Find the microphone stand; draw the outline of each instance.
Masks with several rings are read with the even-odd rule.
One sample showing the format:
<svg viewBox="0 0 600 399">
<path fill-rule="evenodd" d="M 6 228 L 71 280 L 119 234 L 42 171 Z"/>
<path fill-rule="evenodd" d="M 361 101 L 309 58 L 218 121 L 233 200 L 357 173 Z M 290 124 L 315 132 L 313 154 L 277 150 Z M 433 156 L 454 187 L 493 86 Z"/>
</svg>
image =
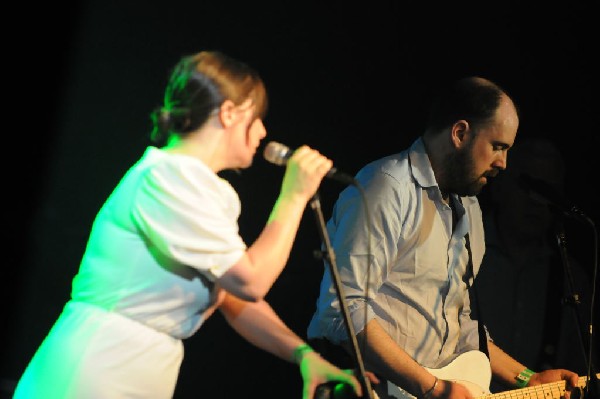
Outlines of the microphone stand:
<svg viewBox="0 0 600 399">
<path fill-rule="evenodd" d="M 313 195 L 310 201 L 310 205 L 314 212 L 319 229 L 320 236 L 325 248 L 325 259 L 327 260 L 334 284 L 345 324 L 352 344 L 352 349 L 355 362 L 358 367 L 359 374 L 357 377 L 363 388 L 363 398 L 374 399 L 373 393 L 370 382 L 366 374 L 363 361 L 359 350 L 354 328 L 351 322 L 348 309 L 345 298 L 343 294 L 336 262 L 334 252 L 327 232 L 326 225 L 323 215 L 318 192 Z"/>
<path fill-rule="evenodd" d="M 594 363 L 592 358 L 593 334 L 592 319 L 590 319 L 590 325 L 586 328 L 582 320 L 580 307 L 581 303 L 579 295 L 575 290 L 572 269 L 568 259 L 566 247 L 566 236 L 563 224 L 560 221 L 557 225 L 556 236 L 558 240 L 558 246 L 567 282 L 568 291 L 564 298 L 564 303 L 571 306 L 576 321 L 578 335 L 585 363 L 587 367 L 587 379 L 583 397 L 591 399 L 600 399 L 600 385 Z M 593 221 L 582 214 L 579 210 L 576 216 L 589 222 L 595 232 L 595 227 Z M 591 285 L 595 285 L 597 262 L 595 258 L 594 267 L 594 271 Z M 587 329 L 589 333 L 589 347 L 585 344 L 584 333 Z M 595 287 L 592 287 L 592 297 L 589 305 L 593 308 L 594 304 L 594 299 Z M 586 346 L 590 356 L 586 355 Z M 593 315 L 593 309 L 589 312 Z"/>
</svg>

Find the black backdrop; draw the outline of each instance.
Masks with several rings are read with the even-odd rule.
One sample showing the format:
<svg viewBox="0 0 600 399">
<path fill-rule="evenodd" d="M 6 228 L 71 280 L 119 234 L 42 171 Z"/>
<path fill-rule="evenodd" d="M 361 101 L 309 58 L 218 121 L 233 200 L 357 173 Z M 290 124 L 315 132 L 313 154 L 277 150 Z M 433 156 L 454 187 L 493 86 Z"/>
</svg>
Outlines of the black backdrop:
<svg viewBox="0 0 600 399">
<path fill-rule="evenodd" d="M 270 94 L 270 111 L 265 121 L 269 134 L 266 140 L 278 140 L 293 147 L 306 143 L 329 155 L 339 169 L 352 174 L 368 161 L 406 147 L 420 133 L 429 97 L 439 83 L 473 73 L 493 79 L 510 90 L 523 112 L 519 136 L 550 136 L 560 147 L 567 161 L 569 197 L 597 221 L 597 202 L 590 192 L 597 185 L 598 135 L 592 128 L 595 114 L 592 85 L 598 66 L 591 57 L 597 44 L 589 1 L 574 1 L 554 6 L 545 3 L 524 5 L 508 2 L 460 2 L 420 3 L 389 0 L 349 5 L 342 1 L 245 3 L 185 0 L 128 2 L 84 0 L 70 4 L 21 4 L 8 16 L 16 25 L 5 32 L 4 127 L 3 251 L 1 272 L 2 326 L 0 388 L 6 395 L 65 303 L 95 213 L 125 170 L 138 158 L 148 143 L 149 111 L 159 104 L 169 68 L 183 55 L 206 49 L 218 49 L 248 62 L 261 72 Z M 295 367 L 253 348 L 232 332 L 218 313 L 193 337 L 186 341 L 186 356 L 175 398 L 216 397 L 300 397 L 300 377 Z M 288 266 L 267 298 L 292 329 L 303 335 L 316 300 L 322 266 L 311 254 L 321 244 L 312 211 L 307 208 Z M 253 167 L 239 174 L 226 175 L 239 192 L 244 207 L 240 223 L 242 235 L 251 243 L 261 229 L 278 192 L 283 170 L 257 157 Z M 326 217 L 342 186 L 329 180 L 321 186 L 321 200 Z M 593 250 L 587 231 L 568 244 L 574 253 L 590 254 Z"/>
</svg>

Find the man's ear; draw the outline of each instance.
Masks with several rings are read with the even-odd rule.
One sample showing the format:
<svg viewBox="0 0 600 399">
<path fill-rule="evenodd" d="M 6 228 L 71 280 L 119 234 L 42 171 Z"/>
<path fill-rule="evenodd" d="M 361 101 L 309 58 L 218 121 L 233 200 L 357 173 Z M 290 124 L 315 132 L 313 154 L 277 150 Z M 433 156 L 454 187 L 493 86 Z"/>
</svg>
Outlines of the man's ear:
<svg viewBox="0 0 600 399">
<path fill-rule="evenodd" d="M 469 122 L 465 120 L 459 120 L 453 124 L 451 132 L 451 139 L 455 147 L 456 148 L 460 148 L 464 145 L 467 140 L 469 135 L 471 132 L 471 128 Z"/>
<path fill-rule="evenodd" d="M 236 116 L 236 111 L 235 113 L 236 108 L 235 104 L 230 100 L 225 100 L 221 105 L 219 109 L 219 119 L 223 127 L 227 128 L 231 126 L 235 122 Z"/>
</svg>

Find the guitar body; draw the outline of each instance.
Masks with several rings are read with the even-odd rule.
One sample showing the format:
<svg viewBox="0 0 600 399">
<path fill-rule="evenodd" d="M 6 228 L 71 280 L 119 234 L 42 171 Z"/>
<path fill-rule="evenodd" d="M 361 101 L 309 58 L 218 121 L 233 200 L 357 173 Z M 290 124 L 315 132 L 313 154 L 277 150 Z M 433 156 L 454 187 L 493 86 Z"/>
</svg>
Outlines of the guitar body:
<svg viewBox="0 0 600 399">
<path fill-rule="evenodd" d="M 429 372 L 440 379 L 456 382 L 465 386 L 476 399 L 532 399 L 536 398 L 551 399 L 564 399 L 566 382 L 564 380 L 491 394 L 489 390 L 492 375 L 489 361 L 486 355 L 479 351 L 469 351 L 459 356 L 446 366 L 438 369 L 432 369 L 426 368 Z M 375 385 L 375 399 L 416 399 L 416 397 L 389 381 Z M 578 377 L 578 388 L 585 388 L 587 381 L 587 377 Z M 600 372 L 596 377 L 600 378 Z"/>
<path fill-rule="evenodd" d="M 475 398 L 488 394 L 492 375 L 489 360 L 483 352 L 473 350 L 460 355 L 447 365 L 438 369 L 425 368 L 432 374 L 440 379 L 457 382 L 465 386 Z M 376 387 L 376 392 L 379 399 L 416 399 L 415 396 L 394 384 L 388 381 L 386 386 L 385 382 L 381 387 Z"/>
</svg>

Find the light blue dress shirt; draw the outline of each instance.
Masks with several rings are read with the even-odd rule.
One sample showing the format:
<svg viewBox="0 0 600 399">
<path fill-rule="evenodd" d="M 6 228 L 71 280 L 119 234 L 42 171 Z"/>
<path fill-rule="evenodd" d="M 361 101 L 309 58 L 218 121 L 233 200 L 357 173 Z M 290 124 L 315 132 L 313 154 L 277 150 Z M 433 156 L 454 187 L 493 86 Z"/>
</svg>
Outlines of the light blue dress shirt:
<svg viewBox="0 0 600 399">
<path fill-rule="evenodd" d="M 465 245 L 465 235 L 469 233 L 474 273 L 478 272 L 484 252 L 485 245 L 481 211 L 476 197 L 463 197 L 451 196 L 457 215 L 456 225 L 453 229 L 452 208 L 443 201 L 422 139 L 418 138 L 408 150 L 375 161 L 362 168 L 356 176 L 359 186 L 364 190 L 366 201 L 355 186 L 349 186 L 340 194 L 327 225 L 343 290 L 355 332 L 360 333 L 368 321 L 375 318 L 394 341 L 419 363 L 425 367 L 438 368 L 447 364 L 460 354 L 479 347 L 478 324 L 472 319 L 467 283 L 468 252 Z M 326 264 L 315 313 L 308 327 L 308 339 L 325 337 L 336 344 L 348 338 L 329 268 Z"/>
</svg>

